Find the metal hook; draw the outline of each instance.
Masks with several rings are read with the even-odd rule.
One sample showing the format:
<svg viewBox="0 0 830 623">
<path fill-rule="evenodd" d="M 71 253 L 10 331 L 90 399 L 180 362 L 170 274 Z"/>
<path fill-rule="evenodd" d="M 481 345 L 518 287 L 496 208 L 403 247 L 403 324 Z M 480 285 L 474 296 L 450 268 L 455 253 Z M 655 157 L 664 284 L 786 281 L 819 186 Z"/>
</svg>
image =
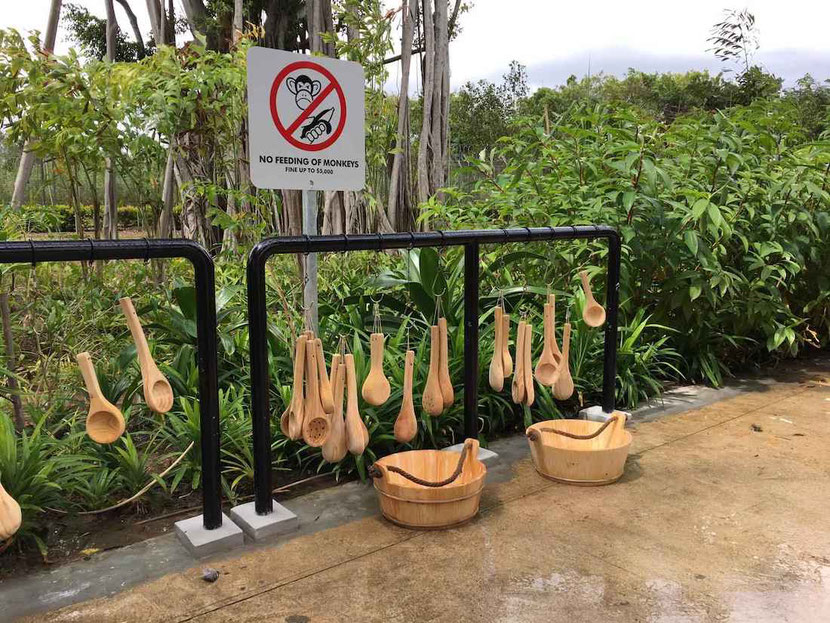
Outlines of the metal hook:
<svg viewBox="0 0 830 623">
<path fill-rule="evenodd" d="M 347 234 L 343 233 L 345 234 L 342 234 L 343 242 L 343 247 L 342 252 L 344 252 L 345 253 L 348 249 L 348 242 L 349 238 Z"/>
<path fill-rule="evenodd" d="M 310 237 L 308 234 L 303 234 L 303 236 L 305 240 L 305 248 L 304 255 L 307 256 L 310 254 L 310 248 L 311 244 Z"/>
<path fill-rule="evenodd" d="M 383 237 L 381 234 L 377 234 L 377 238 L 378 246 L 377 251 L 379 252 L 383 251 Z"/>
<path fill-rule="evenodd" d="M 414 232 L 409 232 L 410 237 L 409 250 L 411 251 L 414 247 L 415 241 L 415 237 Z"/>
<path fill-rule="evenodd" d="M 94 242 L 92 238 L 87 238 L 88 243 L 89 241 L 90 249 L 90 256 L 88 260 L 88 264 L 90 265 L 93 263 L 94 259 Z"/>
<path fill-rule="evenodd" d="M 525 226 L 524 228 L 527 232 L 528 236 L 528 240 L 529 242 L 532 238 L 532 232 L 530 227 Z"/>
<path fill-rule="evenodd" d="M 445 234 L 444 230 L 438 230 L 438 232 L 441 238 L 441 248 L 442 250 L 446 248 L 446 241 Z"/>
<path fill-rule="evenodd" d="M 502 228 L 501 231 L 503 232 L 504 236 L 504 241 L 502 242 L 507 243 L 509 239 L 509 237 L 508 231 L 506 228 Z"/>
<path fill-rule="evenodd" d="M 35 249 L 34 242 L 30 239 L 28 239 L 29 245 L 30 245 L 31 257 L 31 264 L 32 268 L 36 267 L 35 254 Z"/>
<path fill-rule="evenodd" d="M 149 263 L 150 257 L 150 243 L 148 239 L 149 238 L 144 237 L 143 239 L 145 244 L 145 253 L 144 262 L 145 264 Z"/>
</svg>

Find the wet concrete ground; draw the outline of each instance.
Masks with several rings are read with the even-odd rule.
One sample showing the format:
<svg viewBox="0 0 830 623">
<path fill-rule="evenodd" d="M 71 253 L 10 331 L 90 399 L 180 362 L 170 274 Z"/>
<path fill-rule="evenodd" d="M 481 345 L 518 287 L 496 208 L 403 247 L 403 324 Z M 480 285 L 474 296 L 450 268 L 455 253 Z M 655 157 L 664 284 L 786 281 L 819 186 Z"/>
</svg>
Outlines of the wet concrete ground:
<svg viewBox="0 0 830 623">
<path fill-rule="evenodd" d="M 216 584 L 201 581 L 202 563 L 107 598 L 90 601 L 29 619 L 33 621 L 341 621 L 738 621 L 743 622 L 830 621 L 830 366 L 816 361 L 772 384 L 759 384 L 750 391 L 691 411 L 633 425 L 634 442 L 624 478 L 614 485 L 594 488 L 571 487 L 542 479 L 534 470 L 526 453 L 495 471 L 483 497 L 481 516 L 466 526 L 443 532 L 414 532 L 395 527 L 376 515 L 209 563 L 221 573 Z"/>
</svg>

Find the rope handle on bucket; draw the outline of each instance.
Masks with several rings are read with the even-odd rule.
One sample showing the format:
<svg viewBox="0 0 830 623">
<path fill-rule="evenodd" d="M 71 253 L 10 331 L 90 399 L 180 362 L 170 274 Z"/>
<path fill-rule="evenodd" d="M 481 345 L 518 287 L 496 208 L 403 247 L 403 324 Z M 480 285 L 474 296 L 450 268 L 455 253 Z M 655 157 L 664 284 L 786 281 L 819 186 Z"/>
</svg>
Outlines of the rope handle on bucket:
<svg viewBox="0 0 830 623">
<path fill-rule="evenodd" d="M 615 415 L 607 420 L 605 422 L 602 426 L 592 433 L 584 435 L 577 434 L 550 428 L 529 429 L 526 433 L 527 438 L 532 441 L 538 441 L 541 437 L 539 433 L 542 432 L 551 432 L 566 437 L 579 440 L 589 440 L 598 437 L 605 429 L 620 417 Z"/>
<path fill-rule="evenodd" d="M 375 465 L 370 466 L 367 473 L 372 477 L 378 479 L 383 477 L 383 469 L 396 473 L 408 480 L 412 482 L 426 487 L 439 488 L 452 483 L 461 475 L 465 458 L 468 451 L 468 447 L 465 443 L 455 469 L 452 475 L 445 479 L 440 481 L 428 481 L 415 476 L 396 466 L 383 466 L 383 468 Z"/>
</svg>

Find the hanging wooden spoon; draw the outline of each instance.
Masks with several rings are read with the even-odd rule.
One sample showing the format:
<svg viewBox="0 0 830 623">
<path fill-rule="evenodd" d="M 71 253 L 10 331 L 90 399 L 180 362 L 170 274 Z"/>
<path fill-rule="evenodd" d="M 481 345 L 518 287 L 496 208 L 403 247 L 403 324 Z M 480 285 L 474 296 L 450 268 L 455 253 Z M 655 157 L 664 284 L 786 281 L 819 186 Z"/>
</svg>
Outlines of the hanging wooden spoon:
<svg viewBox="0 0 830 623">
<path fill-rule="evenodd" d="M 553 334 L 553 306 L 547 302 L 544 306 L 544 340 L 543 349 L 535 370 L 535 378 L 541 385 L 552 386 L 557 379 L 558 363 L 553 353 L 551 343 L 555 341 Z"/>
<path fill-rule="evenodd" d="M 353 355 L 348 353 L 345 357 L 347 396 L 346 419 L 345 418 L 346 430 L 346 439 L 348 450 L 354 455 L 362 455 L 367 445 L 368 437 L 368 432 L 365 425 L 360 417 L 358 410 L 357 389 L 357 382 Z"/>
<path fill-rule="evenodd" d="M 4 541 L 12 537 L 20 528 L 22 521 L 22 514 L 21 509 L 16 500 L 9 495 L 0 482 L 0 542 Z"/>
<path fill-rule="evenodd" d="M 394 435 L 396 440 L 400 443 L 407 443 L 413 439 L 417 433 L 417 421 L 415 413 L 413 397 L 413 384 L 414 362 L 415 354 L 413 350 L 408 350 L 405 355 L 403 392 L 401 409 L 394 425 Z"/>
<path fill-rule="evenodd" d="M 320 398 L 322 407 L 325 413 L 331 414 L 334 410 L 334 404 L 331 383 L 326 369 L 325 356 L 323 351 L 321 339 L 317 338 L 315 341 L 316 356 L 317 360 L 320 389 Z"/>
<path fill-rule="evenodd" d="M 125 422 L 121 411 L 111 403 L 103 396 L 89 353 L 83 352 L 76 356 L 90 399 L 90 404 L 86 424 L 87 433 L 93 441 L 103 444 L 110 444 L 117 440 L 123 433 L 125 429 Z"/>
<path fill-rule="evenodd" d="M 306 379 L 307 385 L 306 389 L 305 410 L 302 431 L 303 440 L 310 446 L 319 447 L 324 444 L 331 432 L 331 426 L 328 418 L 323 410 L 320 400 L 320 395 L 316 346 L 315 341 L 306 341 Z"/>
<path fill-rule="evenodd" d="M 444 410 L 454 402 L 454 390 L 449 373 L 448 358 L 448 330 L 446 318 L 441 317 L 438 322 L 440 346 L 439 355 L 439 379 L 443 400 L 443 404 Z"/>
<path fill-rule="evenodd" d="M 512 358 L 509 351 L 510 327 L 510 315 L 506 313 L 502 313 L 502 345 L 503 373 L 504 377 L 508 377 L 512 375 L 514 366 Z"/>
<path fill-rule="evenodd" d="M 390 384 L 383 371 L 384 343 L 384 335 L 381 333 L 372 333 L 370 337 L 370 352 L 371 364 L 370 371 L 362 387 L 362 395 L 365 401 L 370 404 L 376 406 L 383 405 L 389 397 L 391 390 Z"/>
<path fill-rule="evenodd" d="M 562 361 L 559 369 L 560 375 L 553 389 L 553 394 L 556 399 L 565 400 L 571 397 L 574 391 L 574 385 L 569 367 L 569 348 L 571 333 L 571 324 L 566 322 L 563 329 L 562 357 Z"/>
<path fill-rule="evenodd" d="M 287 436 L 293 440 L 299 440 L 302 436 L 303 423 L 305 412 L 304 381 L 305 374 L 306 344 L 308 339 L 306 334 L 301 334 L 297 340 L 295 347 L 293 374 L 293 382 L 292 397 L 287 410 L 288 418 L 287 430 L 288 430 Z"/>
<path fill-rule="evenodd" d="M 343 404 L 345 381 L 345 366 L 341 361 L 341 355 L 338 353 L 333 356 L 332 362 L 331 373 L 334 385 L 333 392 L 334 409 L 330 417 L 331 421 L 331 433 L 322 447 L 322 456 L 327 462 L 336 463 L 343 459 L 347 452 L 345 424 L 343 417 Z"/>
<path fill-rule="evenodd" d="M 443 396 L 439 376 L 440 345 L 439 344 L 439 331 L 438 326 L 434 325 L 430 328 L 430 364 L 426 383 L 422 398 L 424 410 L 431 416 L 439 416 L 443 411 Z"/>
<path fill-rule="evenodd" d="M 551 293 L 548 296 L 548 302 L 551 306 L 551 348 L 553 356 L 556 362 L 557 368 L 561 365 L 562 354 L 557 343 L 555 325 L 556 327 L 556 318 L 555 295 Z"/>
<path fill-rule="evenodd" d="M 511 389 L 511 396 L 514 403 L 519 404 L 523 403 L 525 396 L 525 375 L 524 370 L 525 362 L 524 351 L 525 329 L 526 322 L 520 320 L 517 331 L 515 367 Z"/>
<path fill-rule="evenodd" d="M 171 386 L 159 369 L 152 357 L 147 341 L 131 300 L 128 296 L 119 300 L 123 312 L 125 316 L 137 350 L 143 383 L 143 390 L 146 404 L 152 411 L 163 414 L 169 411 L 173 406 L 174 398 Z"/>
<path fill-rule="evenodd" d="M 580 271 L 580 276 L 586 300 L 583 310 L 583 319 L 586 324 L 591 327 L 599 327 L 605 322 L 606 316 L 605 310 L 594 298 L 590 284 L 589 278 L 586 271 Z"/>
<path fill-rule="evenodd" d="M 524 359 L 523 366 L 525 395 L 524 398 L 524 404 L 529 407 L 535 402 L 535 390 L 533 382 L 532 349 L 532 340 L 533 328 L 531 323 L 526 323 L 525 328 L 525 334 L 523 346 L 524 348 Z"/>
<path fill-rule="evenodd" d="M 488 380 L 491 387 L 494 391 L 500 392 L 503 389 L 505 376 L 504 371 L 503 348 L 503 311 L 501 307 L 497 306 L 494 311 L 494 331 L 495 335 L 494 342 L 493 356 L 490 363 Z"/>
</svg>

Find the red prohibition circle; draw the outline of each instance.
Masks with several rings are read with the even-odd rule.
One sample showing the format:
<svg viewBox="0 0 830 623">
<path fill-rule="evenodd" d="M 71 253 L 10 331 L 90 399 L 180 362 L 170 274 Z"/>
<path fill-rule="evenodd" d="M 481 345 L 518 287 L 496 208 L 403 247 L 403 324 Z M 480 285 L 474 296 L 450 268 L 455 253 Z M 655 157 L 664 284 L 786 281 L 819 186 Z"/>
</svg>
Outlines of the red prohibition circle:
<svg viewBox="0 0 830 623">
<path fill-rule="evenodd" d="M 279 132 L 291 145 L 306 151 L 320 151 L 332 145 L 340 136 L 345 126 L 346 118 L 346 101 L 342 88 L 332 74 L 327 69 L 316 63 L 308 61 L 298 61 L 288 65 L 281 70 L 272 83 L 269 99 L 271 115 L 276 127 Z M 277 93 L 280 87 L 291 72 L 301 69 L 307 69 L 315 71 L 328 79 L 338 97 L 341 108 L 339 123 L 332 135 L 324 141 L 318 144 L 308 144 L 295 139 L 280 120 L 277 108 Z"/>
</svg>

